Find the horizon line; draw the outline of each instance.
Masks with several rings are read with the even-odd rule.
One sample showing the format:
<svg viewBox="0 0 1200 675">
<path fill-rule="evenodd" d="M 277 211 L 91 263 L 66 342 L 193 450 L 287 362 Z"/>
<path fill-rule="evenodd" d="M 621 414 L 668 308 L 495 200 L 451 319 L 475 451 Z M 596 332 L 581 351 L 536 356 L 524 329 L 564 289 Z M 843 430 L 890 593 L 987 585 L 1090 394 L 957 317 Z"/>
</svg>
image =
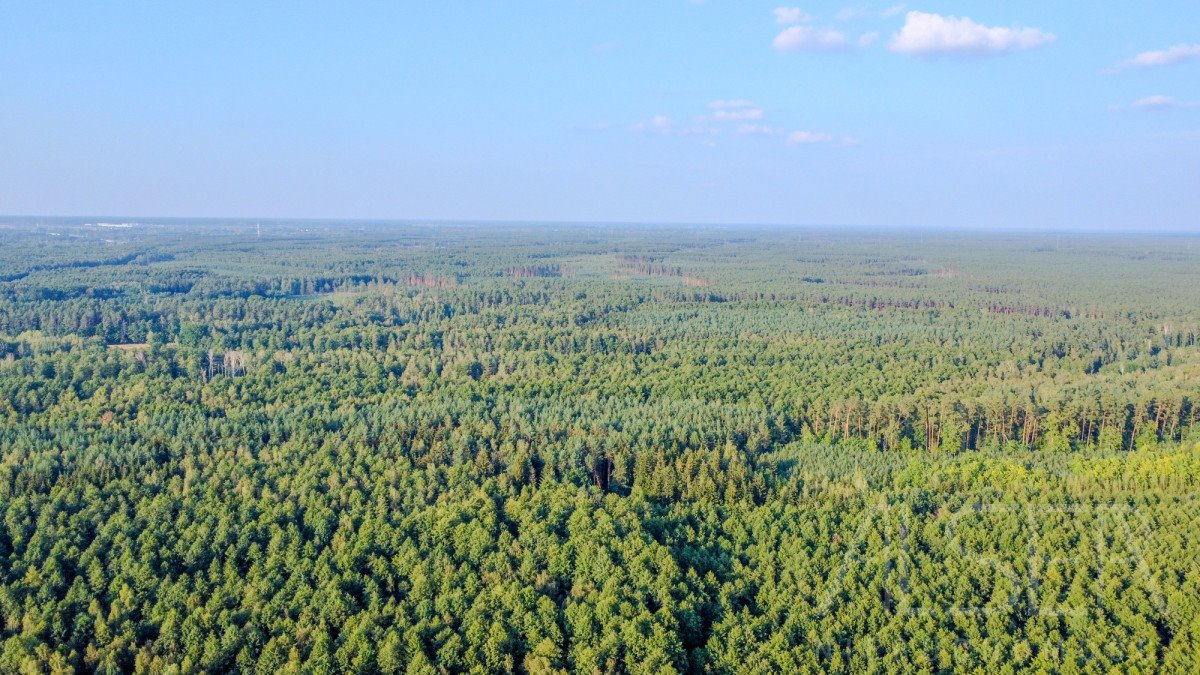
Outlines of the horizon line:
<svg viewBox="0 0 1200 675">
<path fill-rule="evenodd" d="M 0 214 L 0 226 L 32 224 L 11 221 L 50 220 L 54 221 L 93 220 L 116 221 L 122 224 L 139 225 L 181 224 L 185 222 L 232 225 L 257 223 L 286 224 L 331 224 L 335 223 L 414 226 L 431 225 L 489 226 L 528 226 L 551 225 L 579 227 L 612 226 L 628 227 L 647 226 L 670 227 L 794 229 L 828 230 L 839 229 L 903 231 L 950 231 L 1003 233 L 1012 232 L 1094 234 L 1200 234 L 1200 226 L 1193 229 L 1150 226 L 1069 226 L 1046 227 L 1033 225 L 1011 225 L 915 224 L 811 223 L 654 220 L 584 220 L 443 218 L 304 216 L 210 216 L 81 214 L 67 215 Z M 86 226 L 95 223 L 66 223 Z"/>
</svg>

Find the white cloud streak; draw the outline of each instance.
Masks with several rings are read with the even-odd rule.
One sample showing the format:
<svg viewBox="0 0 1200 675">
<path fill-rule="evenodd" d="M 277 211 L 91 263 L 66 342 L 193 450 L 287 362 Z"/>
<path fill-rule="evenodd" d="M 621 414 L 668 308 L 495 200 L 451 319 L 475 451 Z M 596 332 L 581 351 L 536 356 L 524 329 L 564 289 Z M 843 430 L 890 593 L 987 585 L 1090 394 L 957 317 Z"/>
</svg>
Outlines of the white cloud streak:
<svg viewBox="0 0 1200 675">
<path fill-rule="evenodd" d="M 638 122 L 631 126 L 631 130 L 639 133 L 646 132 L 657 132 L 665 135 L 671 133 L 672 127 L 672 122 L 669 117 L 662 115 L 657 115 L 646 121 Z"/>
<path fill-rule="evenodd" d="M 1200 44 L 1181 44 L 1162 50 L 1153 50 L 1140 53 L 1131 59 L 1121 64 L 1115 71 L 1155 67 L 1172 65 L 1200 58 Z"/>
<path fill-rule="evenodd" d="M 709 106 L 713 111 L 712 119 L 718 121 L 736 121 L 759 120 L 765 116 L 764 111 L 750 101 L 743 99 L 733 99 L 731 100 L 719 100 L 711 102 Z"/>
<path fill-rule="evenodd" d="M 734 121 L 757 120 L 764 118 L 764 111 L 758 108 L 746 108 L 734 110 L 716 110 L 713 115 L 713 119 L 720 121 Z"/>
<path fill-rule="evenodd" d="M 956 17 L 916 11 L 909 11 L 905 16 L 905 23 L 900 32 L 894 35 L 888 48 L 894 52 L 911 56 L 928 57 L 950 56 L 955 57 L 981 57 L 1034 48 L 1048 44 L 1056 40 L 1054 35 L 1035 28 L 1016 28 L 990 27 L 977 23 L 966 17 Z"/>
<path fill-rule="evenodd" d="M 1152 95 L 1136 101 L 1130 106 L 1137 109 L 1150 110 L 1187 109 L 1193 109 L 1200 108 L 1200 102 L 1191 102 L 1179 101 L 1170 96 L 1160 95 Z"/>
<path fill-rule="evenodd" d="M 825 133 L 818 133 L 806 131 L 794 131 L 787 136 L 787 144 L 792 145 L 821 144 L 832 142 L 834 139 L 832 135 Z"/>
<path fill-rule="evenodd" d="M 736 134 L 741 135 L 762 135 L 771 136 L 781 134 L 782 130 L 774 127 L 762 125 L 745 124 L 739 126 L 736 130 Z"/>
<path fill-rule="evenodd" d="M 777 50 L 785 52 L 794 52 L 805 51 L 810 52 L 835 51 L 847 48 L 848 44 L 846 36 L 842 33 L 833 29 L 799 25 L 785 29 L 774 38 L 772 45 Z"/>
</svg>

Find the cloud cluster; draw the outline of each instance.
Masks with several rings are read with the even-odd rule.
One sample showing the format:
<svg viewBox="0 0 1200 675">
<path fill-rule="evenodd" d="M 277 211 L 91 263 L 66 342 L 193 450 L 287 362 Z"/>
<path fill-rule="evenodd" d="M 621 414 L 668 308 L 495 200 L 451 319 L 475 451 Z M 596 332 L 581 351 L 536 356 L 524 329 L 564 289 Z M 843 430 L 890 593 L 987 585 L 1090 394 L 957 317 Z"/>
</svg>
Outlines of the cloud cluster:
<svg viewBox="0 0 1200 675">
<path fill-rule="evenodd" d="M 903 27 L 892 36 L 888 49 L 896 53 L 929 58 L 945 56 L 962 57 L 981 57 L 1037 47 L 1054 42 L 1055 35 L 1035 28 L 1021 27 L 1012 28 L 988 26 L 976 22 L 967 17 L 958 17 L 918 11 L 907 11 Z M 849 50 L 853 47 L 864 49 L 872 45 L 880 36 L 875 32 L 866 32 L 853 41 L 841 30 L 812 25 L 813 17 L 794 7 L 776 7 L 774 13 L 777 24 L 789 26 L 775 36 L 771 44 L 776 50 L 786 52 L 825 52 Z M 844 8 L 834 17 L 843 21 L 865 17 L 889 18 L 905 11 L 905 5 L 897 5 L 879 12 L 864 8 Z"/>
<path fill-rule="evenodd" d="M 886 47 L 893 53 L 927 59 L 950 58 L 981 58 L 1037 48 L 1053 43 L 1056 39 L 1055 34 L 1033 27 L 988 26 L 966 17 L 911 10 L 901 3 L 880 11 L 865 5 L 845 7 L 832 16 L 834 21 L 843 22 L 861 19 L 884 20 L 904 13 L 904 23 L 892 36 Z M 798 7 L 780 7 L 773 9 L 775 23 L 786 27 L 771 41 L 774 49 L 784 52 L 829 52 L 868 48 L 879 38 L 878 32 L 867 32 L 852 40 L 842 30 L 814 25 L 815 18 Z M 1200 59 L 1200 44 L 1176 44 L 1170 48 L 1142 52 L 1106 72 L 1113 73 L 1127 70 L 1167 66 Z M 1149 110 L 1200 109 L 1200 102 L 1180 101 L 1166 94 L 1145 97 L 1130 104 L 1110 106 L 1113 110 L 1132 109 Z M 763 119 L 762 110 L 747 106 L 716 110 L 714 119 L 745 122 Z M 787 142 L 792 145 L 834 142 L 829 134 L 804 131 L 796 131 L 786 135 Z M 741 135 L 784 135 L 778 128 L 757 124 L 743 124 L 736 131 Z M 854 138 L 843 138 L 843 143 L 849 145 L 858 143 Z"/>
<path fill-rule="evenodd" d="M 866 17 L 884 19 L 904 13 L 904 23 L 888 42 L 887 49 L 898 54 L 932 59 L 943 57 L 978 58 L 1037 48 L 1056 41 L 1055 34 L 1031 27 L 986 26 L 969 18 L 906 9 L 906 5 L 896 5 L 880 11 L 864 7 L 845 8 L 835 15 L 835 20 L 844 21 Z M 710 114 L 696 117 L 696 124 L 677 127 L 669 117 L 660 114 L 630 126 L 634 132 L 682 136 L 695 135 L 716 136 L 724 133 L 741 136 L 776 136 L 784 138 L 789 145 L 834 144 L 838 139 L 827 133 L 799 130 L 790 132 L 762 122 L 767 115 L 762 108 L 745 99 L 728 99 L 709 102 Z M 798 7 L 779 6 L 773 9 L 775 24 L 786 27 L 773 38 L 772 47 L 782 52 L 817 52 L 846 51 L 870 47 L 880 36 L 875 32 L 867 32 L 852 41 L 843 31 L 814 25 L 815 18 Z M 1164 66 L 1200 59 L 1200 44 L 1179 44 L 1168 48 L 1142 52 L 1107 72 Z M 1113 110 L 1131 109 L 1146 110 L 1200 109 L 1200 101 L 1182 101 L 1160 94 L 1142 98 L 1126 105 L 1109 106 Z M 857 139 L 848 136 L 840 139 L 842 145 L 857 145 Z M 607 125 L 596 124 L 575 127 L 589 129 L 604 129 Z"/>
<path fill-rule="evenodd" d="M 813 25 L 814 17 L 795 7 L 777 7 L 773 11 L 777 24 L 787 26 L 772 40 L 772 46 L 777 50 L 783 52 L 828 52 L 849 50 L 856 45 L 860 48 L 868 47 L 878 38 L 878 34 L 873 32 L 864 34 L 855 40 L 851 40 L 845 33 L 830 27 L 821 27 Z M 858 10 L 842 10 L 844 12 Z"/>
<path fill-rule="evenodd" d="M 1054 35 L 1035 28 L 1018 28 L 990 27 L 977 23 L 966 17 L 955 17 L 910 10 L 905 16 L 905 22 L 899 33 L 894 35 L 889 45 L 891 51 L 902 54 L 923 57 L 955 56 L 960 57 L 981 57 L 1034 48 L 1048 44 L 1056 40 Z"/>
<path fill-rule="evenodd" d="M 757 136 L 784 137 L 789 145 L 832 143 L 836 139 L 830 134 L 805 131 L 795 131 L 788 133 L 784 128 L 756 122 L 765 116 L 764 110 L 749 101 L 744 99 L 714 101 L 708 105 L 714 110 L 713 119 L 719 121 L 743 121 L 732 130 L 737 136 Z M 857 142 L 848 136 L 844 141 L 847 146 Z"/>
<path fill-rule="evenodd" d="M 1133 69 L 1141 69 L 1175 65 L 1183 62 L 1200 59 L 1200 44 L 1179 44 L 1166 49 L 1145 51 L 1111 69 L 1104 71 L 1108 74 L 1114 74 Z M 1179 101 L 1173 97 L 1159 94 L 1145 97 L 1134 102 L 1128 106 L 1115 105 L 1110 107 L 1113 111 L 1128 108 L 1146 110 L 1163 110 L 1200 109 L 1200 102 Z"/>
<path fill-rule="evenodd" d="M 720 99 L 708 103 L 710 113 L 695 117 L 695 123 L 679 125 L 665 115 L 656 115 L 647 120 L 637 122 L 628 127 L 635 133 L 652 133 L 668 136 L 695 136 L 712 137 L 722 135 L 776 137 L 784 139 L 788 145 L 834 144 L 837 140 L 832 134 L 800 130 L 789 133 L 786 129 L 761 122 L 766 116 L 764 109 L 747 99 Z M 841 145 L 855 145 L 858 141 L 852 137 L 842 137 Z M 705 145 L 714 145 L 711 140 L 705 139 Z"/>
</svg>

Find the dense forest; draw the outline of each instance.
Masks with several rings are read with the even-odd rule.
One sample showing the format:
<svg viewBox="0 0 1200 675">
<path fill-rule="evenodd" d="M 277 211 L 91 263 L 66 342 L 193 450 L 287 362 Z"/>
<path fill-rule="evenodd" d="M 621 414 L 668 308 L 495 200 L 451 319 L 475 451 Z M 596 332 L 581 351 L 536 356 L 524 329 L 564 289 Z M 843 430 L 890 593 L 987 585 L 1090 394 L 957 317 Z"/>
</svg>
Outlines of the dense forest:
<svg viewBox="0 0 1200 675">
<path fill-rule="evenodd" d="M 780 229 L 741 227 L 232 222 L 99 223 L 11 219 L 0 231 L 0 673 L 404 673 L 1197 672 L 1200 656 L 1200 237 L 1185 235 Z"/>
</svg>

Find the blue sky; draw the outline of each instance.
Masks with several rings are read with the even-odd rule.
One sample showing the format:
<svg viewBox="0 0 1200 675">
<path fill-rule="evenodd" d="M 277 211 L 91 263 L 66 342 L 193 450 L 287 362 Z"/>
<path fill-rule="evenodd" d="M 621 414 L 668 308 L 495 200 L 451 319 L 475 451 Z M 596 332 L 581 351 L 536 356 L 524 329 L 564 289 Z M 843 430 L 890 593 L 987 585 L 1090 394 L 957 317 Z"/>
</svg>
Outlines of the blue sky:
<svg viewBox="0 0 1200 675">
<path fill-rule="evenodd" d="M 377 3 L 0 2 L 0 214 L 213 216 L 705 222 L 998 227 L 1095 227 L 1198 229 L 1200 206 L 1200 3 L 1164 1 L 1068 3 L 1022 0 L 999 2 L 729 2 L 718 0 Z"/>
</svg>

